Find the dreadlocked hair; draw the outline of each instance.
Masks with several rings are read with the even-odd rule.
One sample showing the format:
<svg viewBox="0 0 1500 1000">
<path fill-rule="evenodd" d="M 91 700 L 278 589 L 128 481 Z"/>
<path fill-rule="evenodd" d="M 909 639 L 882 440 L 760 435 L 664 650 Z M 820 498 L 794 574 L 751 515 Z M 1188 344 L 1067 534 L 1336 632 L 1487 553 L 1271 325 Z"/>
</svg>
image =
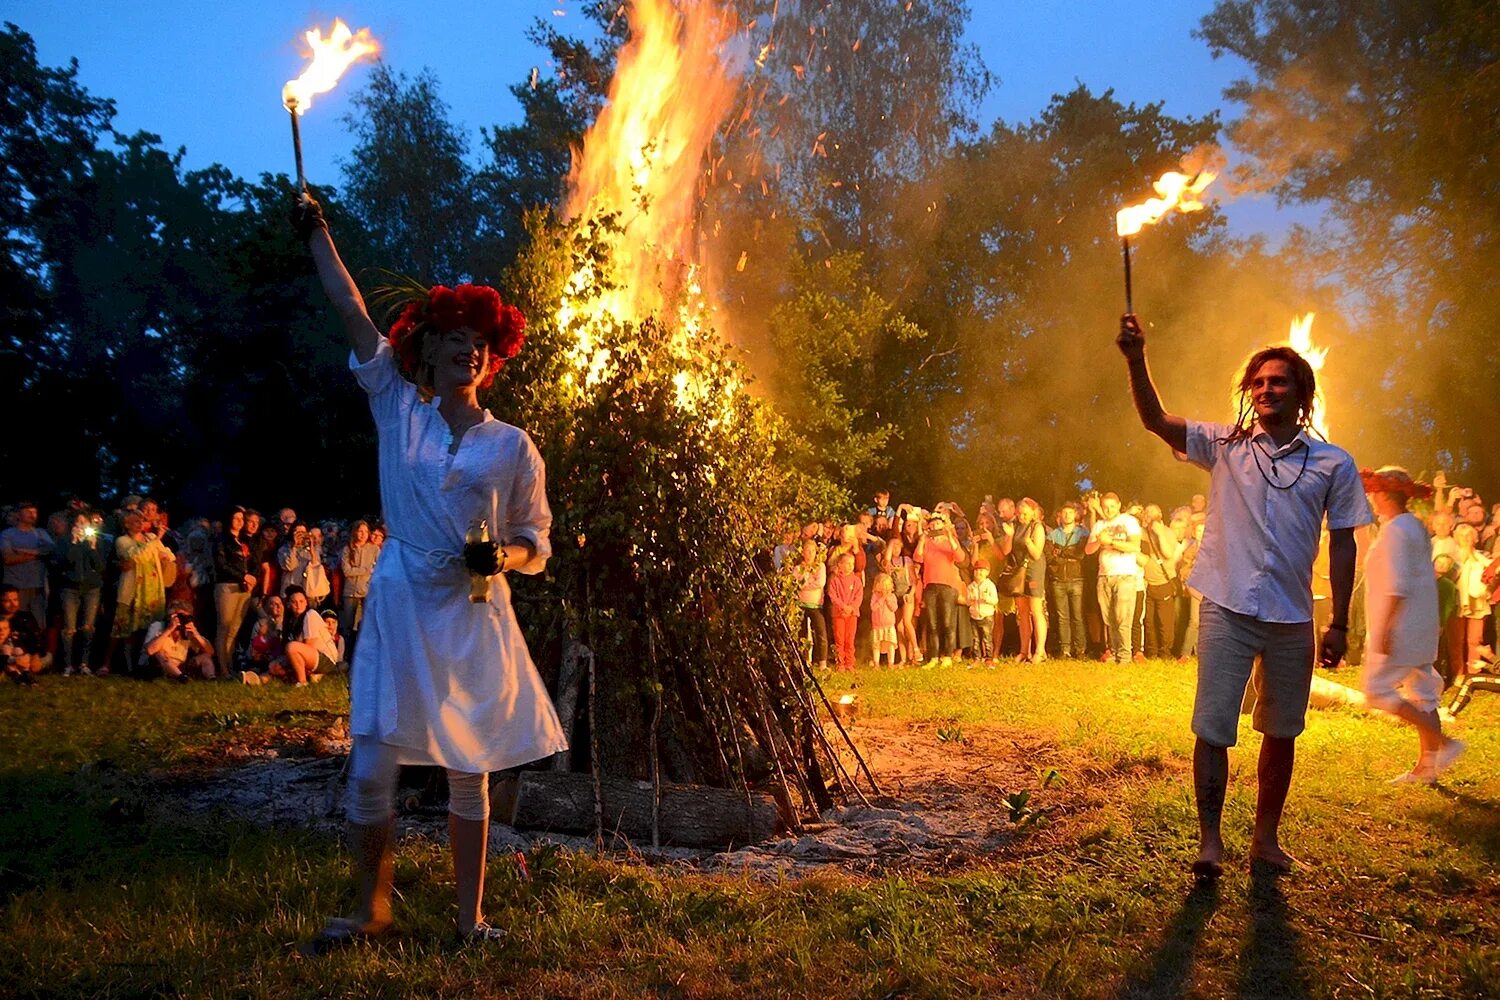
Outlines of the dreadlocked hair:
<svg viewBox="0 0 1500 1000">
<path fill-rule="evenodd" d="M 1254 379 L 1265 363 L 1275 360 L 1283 361 L 1289 366 L 1298 398 L 1297 426 L 1312 431 L 1311 414 L 1317 393 L 1316 376 L 1310 364 L 1293 348 L 1283 345 L 1262 348 L 1249 357 L 1234 384 L 1233 388 L 1237 401 L 1237 413 L 1234 428 L 1227 436 L 1216 441 L 1222 444 L 1245 440 L 1253 436 L 1254 412 L 1251 391 Z"/>
</svg>

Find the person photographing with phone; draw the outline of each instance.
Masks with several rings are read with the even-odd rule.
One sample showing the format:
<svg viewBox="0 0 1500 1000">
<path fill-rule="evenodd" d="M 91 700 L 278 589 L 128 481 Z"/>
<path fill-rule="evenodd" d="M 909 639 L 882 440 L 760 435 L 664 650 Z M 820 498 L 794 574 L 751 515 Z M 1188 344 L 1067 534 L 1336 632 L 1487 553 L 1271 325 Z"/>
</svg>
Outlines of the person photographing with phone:
<svg viewBox="0 0 1500 1000">
<path fill-rule="evenodd" d="M 213 679 L 215 675 L 213 646 L 197 629 L 190 607 L 186 603 L 174 601 L 168 608 L 166 618 L 151 625 L 147 630 L 142 649 L 141 661 L 143 666 L 149 666 L 169 680 L 184 683 L 194 676 L 204 679 Z"/>
<path fill-rule="evenodd" d="M 1317 382 L 1309 363 L 1289 347 L 1267 347 L 1250 356 L 1238 380 L 1239 414 L 1234 425 L 1187 420 L 1165 410 L 1146 364 L 1146 337 L 1135 315 L 1123 315 L 1116 343 L 1126 359 L 1133 402 L 1144 427 L 1211 476 L 1206 526 L 1189 584 L 1202 595 L 1198 641 L 1199 665 L 1192 726 L 1196 738 L 1193 765 L 1201 847 L 1191 870 L 1201 880 L 1221 875 L 1224 848 L 1220 828 L 1228 780 L 1228 748 L 1236 744 L 1241 701 L 1247 684 L 1255 676 L 1253 725 L 1264 736 L 1258 763 L 1257 807 L 1249 859 L 1279 873 L 1292 869 L 1295 860 L 1279 844 L 1279 825 L 1293 773 L 1296 738 L 1303 732 L 1314 664 L 1312 572 L 1325 517 L 1330 534 L 1331 618 L 1321 646 L 1324 666 L 1336 666 L 1345 653 L 1356 560 L 1355 529 L 1370 523 L 1372 516 L 1357 467 L 1347 452 L 1313 436 L 1310 422 Z"/>
<path fill-rule="evenodd" d="M 944 510 L 934 510 L 923 522 L 914 557 L 922 565 L 923 595 L 923 614 L 927 624 L 927 634 L 930 647 L 927 652 L 928 661 L 937 658 L 940 666 L 951 666 L 958 651 L 957 614 L 958 591 L 962 581 L 957 568 L 967 558 L 949 516 Z"/>
</svg>

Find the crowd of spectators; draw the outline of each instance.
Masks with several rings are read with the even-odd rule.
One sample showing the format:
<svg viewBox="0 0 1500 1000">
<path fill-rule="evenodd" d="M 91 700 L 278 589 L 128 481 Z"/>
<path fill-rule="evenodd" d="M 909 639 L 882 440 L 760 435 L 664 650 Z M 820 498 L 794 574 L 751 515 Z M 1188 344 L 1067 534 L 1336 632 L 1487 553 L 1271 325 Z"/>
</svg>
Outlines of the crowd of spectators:
<svg viewBox="0 0 1500 1000">
<path fill-rule="evenodd" d="M 972 521 L 954 501 L 936 502 L 930 510 L 908 503 L 892 506 L 889 492 L 881 492 L 849 523 L 829 520 L 786 533 L 772 558 L 777 570 L 790 576 L 813 664 L 851 670 L 859 662 L 880 666 L 966 663 L 993 666 L 1003 657 L 1038 663 L 1051 657 L 1100 659 L 1121 664 L 1151 658 L 1186 660 L 1195 654 L 1200 596 L 1187 584 L 1205 528 L 1208 500 L 1201 494 L 1172 509 L 1153 503 L 1124 502 L 1113 492 L 1090 491 L 1048 513 L 1035 500 L 985 497 Z M 1417 512 L 1429 529 L 1443 624 L 1439 669 L 1450 683 L 1494 662 L 1496 606 L 1500 601 L 1500 503 L 1489 509 L 1471 488 L 1451 488 L 1439 475 L 1432 506 Z M 1326 536 L 1314 569 L 1315 615 L 1321 628 L 1331 613 Z M 1353 600 L 1349 662 L 1358 665 L 1362 658 L 1363 594 L 1358 584 Z"/>
<path fill-rule="evenodd" d="M 8 677 L 25 685 L 49 669 L 63 675 L 157 677 L 178 681 L 221 678 L 259 684 L 279 679 L 299 686 L 346 668 L 360 629 L 365 594 L 384 538 L 381 526 L 366 521 L 305 523 L 288 507 L 271 519 L 252 509 L 233 507 L 219 519 L 195 518 L 174 525 L 161 505 L 147 497 L 127 496 L 109 513 L 76 497 L 42 521 L 36 503 L 24 500 L 7 507 L 0 545 L 4 573 L 0 591 L 0 650 Z"/>
</svg>

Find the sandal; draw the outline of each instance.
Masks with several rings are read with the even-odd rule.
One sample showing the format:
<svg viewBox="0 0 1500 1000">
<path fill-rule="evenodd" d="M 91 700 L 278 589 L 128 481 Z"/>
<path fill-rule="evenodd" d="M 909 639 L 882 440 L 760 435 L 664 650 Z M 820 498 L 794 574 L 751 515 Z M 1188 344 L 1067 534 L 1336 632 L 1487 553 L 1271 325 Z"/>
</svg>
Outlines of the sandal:
<svg viewBox="0 0 1500 1000">
<path fill-rule="evenodd" d="M 458 941 L 462 944 L 497 942 L 503 940 L 507 935 L 507 931 L 503 928 L 493 926 L 486 921 L 480 920 L 470 930 L 457 932 Z"/>
<path fill-rule="evenodd" d="M 362 941 L 372 941 L 385 936 L 391 932 L 393 925 L 387 924 L 371 930 L 351 918 L 336 917 L 330 919 L 316 935 L 299 946 L 297 951 L 305 957 L 320 957 L 334 951 Z"/>
</svg>

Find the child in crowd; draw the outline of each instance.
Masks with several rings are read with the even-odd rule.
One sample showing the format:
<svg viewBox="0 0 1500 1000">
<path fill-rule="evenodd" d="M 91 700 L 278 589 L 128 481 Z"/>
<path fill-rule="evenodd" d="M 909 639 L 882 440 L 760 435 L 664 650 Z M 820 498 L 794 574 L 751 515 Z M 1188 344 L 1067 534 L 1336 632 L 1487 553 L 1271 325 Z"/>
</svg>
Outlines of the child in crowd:
<svg viewBox="0 0 1500 1000">
<path fill-rule="evenodd" d="M 346 643 L 344 637 L 339 633 L 340 621 L 337 613 L 330 609 L 321 612 L 330 640 L 337 653 L 334 671 L 341 672 L 347 670 Z"/>
<path fill-rule="evenodd" d="M 241 675 L 242 682 L 254 686 L 262 683 L 273 662 L 279 659 L 284 653 L 284 645 L 274 618 L 270 616 L 262 616 L 257 620 L 249 647 L 248 660 L 245 671 Z"/>
<path fill-rule="evenodd" d="M 892 578 L 889 573 L 881 573 L 875 576 L 870 604 L 871 618 L 871 638 L 875 667 L 881 666 L 881 655 L 885 655 L 889 666 L 895 667 L 897 641 L 896 626 L 897 602 Z"/>
<path fill-rule="evenodd" d="M 35 683 L 32 672 L 19 666 L 17 661 L 23 658 L 25 654 L 21 647 L 12 641 L 10 620 L 5 618 L 0 618 L 0 666 L 3 666 L 6 677 L 18 684 L 29 686 Z"/>
<path fill-rule="evenodd" d="M 974 659 L 996 663 L 996 651 L 993 643 L 994 619 L 998 606 L 998 591 L 995 585 L 989 578 L 989 565 L 985 560 L 975 561 L 973 581 L 968 585 L 968 613 L 975 633 Z"/>
<path fill-rule="evenodd" d="M 863 595 L 863 578 L 856 571 L 856 556 L 846 551 L 837 558 L 835 574 L 828 584 L 828 596 L 831 604 L 832 620 L 837 666 L 842 670 L 852 670 L 855 663 L 855 637 Z"/>
</svg>

